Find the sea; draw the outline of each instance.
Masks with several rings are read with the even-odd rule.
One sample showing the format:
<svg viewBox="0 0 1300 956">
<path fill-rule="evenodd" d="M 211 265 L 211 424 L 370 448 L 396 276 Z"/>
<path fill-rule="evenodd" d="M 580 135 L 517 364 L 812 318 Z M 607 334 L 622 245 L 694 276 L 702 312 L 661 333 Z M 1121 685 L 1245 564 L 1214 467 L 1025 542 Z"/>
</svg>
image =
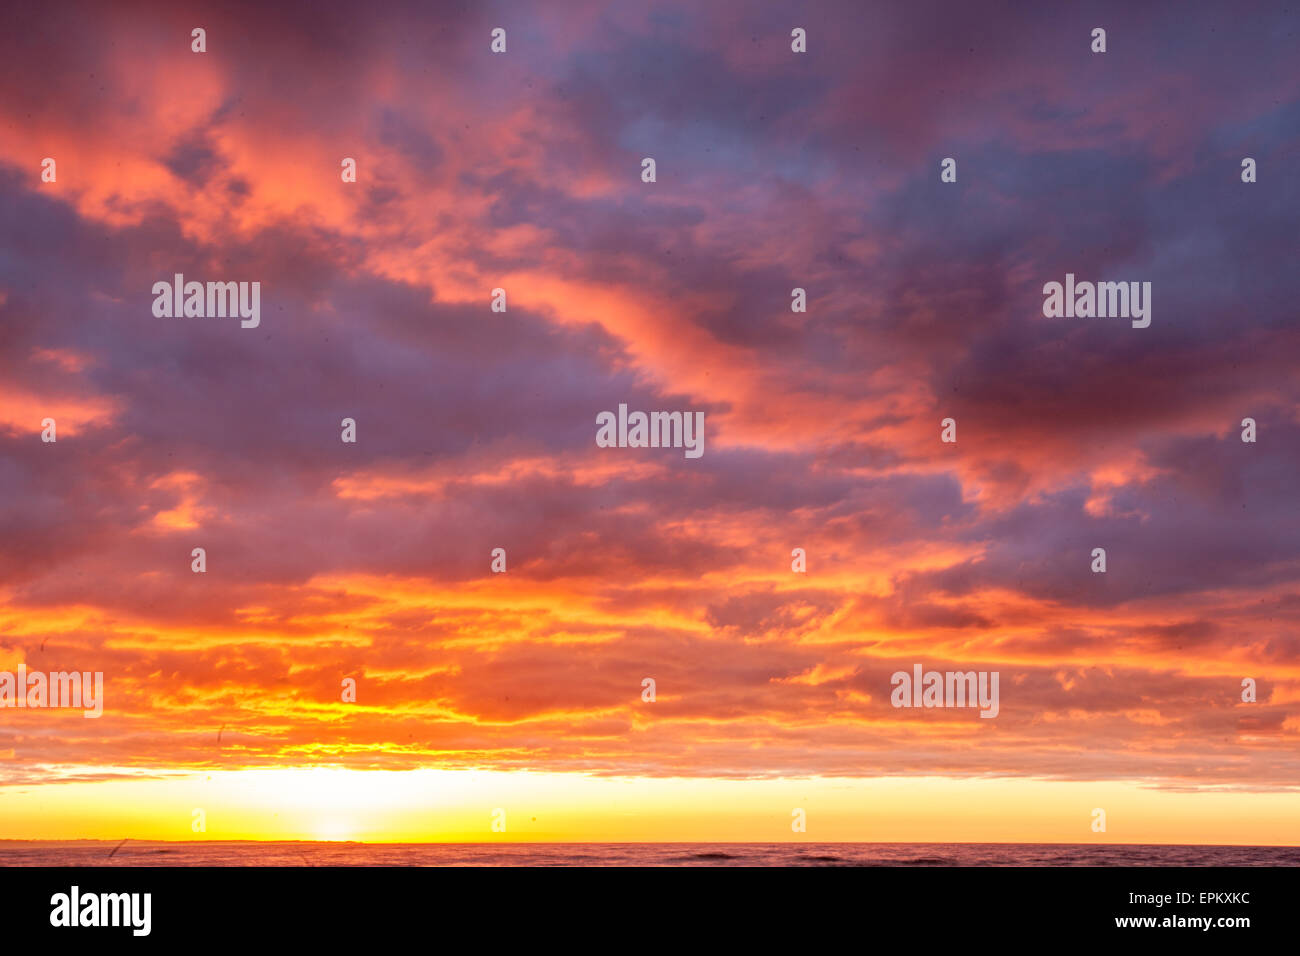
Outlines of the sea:
<svg viewBox="0 0 1300 956">
<path fill-rule="evenodd" d="M 284 841 L 22 841 L 0 840 L 0 866 L 162 866 L 193 867 L 240 866 L 546 866 L 590 867 L 735 866 L 745 867 L 802 866 L 906 867 L 1247 866 L 1300 866 L 1300 847 L 1103 844 L 857 843 L 387 843 Z"/>
</svg>

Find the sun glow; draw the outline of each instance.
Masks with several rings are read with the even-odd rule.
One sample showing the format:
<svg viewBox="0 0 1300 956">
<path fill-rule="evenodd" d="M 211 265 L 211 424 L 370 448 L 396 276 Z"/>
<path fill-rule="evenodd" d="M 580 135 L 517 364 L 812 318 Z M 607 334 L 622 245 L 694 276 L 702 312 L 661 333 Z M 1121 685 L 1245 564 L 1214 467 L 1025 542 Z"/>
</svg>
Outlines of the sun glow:
<svg viewBox="0 0 1300 956">
<path fill-rule="evenodd" d="M 1133 782 L 1059 782 L 1005 779 L 954 779 L 933 777 L 748 779 L 617 777 L 520 771 L 364 771 L 333 768 L 223 771 L 165 778 L 110 779 L 0 788 L 0 839 L 301 840 L 380 842 L 781 842 L 790 840 L 888 842 L 1198 843 L 1300 845 L 1300 817 L 1295 793 L 1212 791 L 1190 792 L 1161 791 Z M 1089 810 L 1097 805 L 1107 808 L 1108 833 L 1091 833 Z M 806 811 L 807 833 L 791 832 L 792 809 Z M 195 809 L 203 809 L 204 830 L 192 830 Z M 504 820 L 505 831 L 492 829 L 496 819 Z"/>
</svg>

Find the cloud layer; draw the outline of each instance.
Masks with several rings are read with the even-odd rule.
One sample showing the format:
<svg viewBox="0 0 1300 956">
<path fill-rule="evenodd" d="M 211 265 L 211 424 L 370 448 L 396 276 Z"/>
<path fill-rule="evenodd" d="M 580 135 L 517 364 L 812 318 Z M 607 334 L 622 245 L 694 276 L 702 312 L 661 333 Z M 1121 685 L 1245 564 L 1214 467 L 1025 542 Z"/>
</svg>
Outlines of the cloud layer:
<svg viewBox="0 0 1300 956">
<path fill-rule="evenodd" d="M 1171 4 L 997 13 L 945 4 L 777 6 L 731 3 L 257 6 L 5 8 L 0 24 L 0 442 L 0 668 L 104 670 L 105 716 L 8 710 L 0 730 L 0 772 L 8 782 L 87 776 L 106 766 L 147 772 L 328 763 L 356 767 L 482 767 L 705 776 L 983 774 L 1270 788 L 1300 786 L 1300 506 L 1300 327 L 1295 323 L 1300 77 L 1293 60 L 1297 15 L 1270 4 L 1209 11 Z M 1001 715 L 891 708 L 889 674 L 912 666 L 1002 673 Z M 1153 282 L 1152 325 L 1042 317 L 1042 285 L 1066 275 Z M 624 401 L 631 408 L 706 412 L 706 454 L 595 447 L 595 415 Z M 190 279 L 261 282 L 262 321 L 153 317 L 151 284 L 180 272 Z M 808 29 L 808 54 L 790 53 L 791 27 Z M 1106 26 L 1110 52 L 1091 54 L 1088 35 Z M 508 30 L 507 54 L 488 51 L 494 26 Z M 943 157 L 958 160 L 958 182 L 938 181 Z M 190 572 L 191 548 L 207 549 L 207 574 Z M 1108 573 L 1090 573 L 1092 548 L 1107 549 Z M 1244 156 L 1258 161 L 1258 183 L 1239 181 Z M 492 288 L 507 290 L 509 312 L 489 311 Z M 358 680 L 357 704 L 339 701 L 343 678 Z M 207 53 L 190 52 L 192 27 L 207 29 Z M 508 573 L 489 573 L 495 547 L 507 549 Z M 1244 416 L 1258 421 L 1258 443 L 1239 440 Z M 42 418 L 57 419 L 58 443 L 40 441 Z M 792 288 L 808 290 L 808 312 L 790 311 Z M 357 444 L 339 441 L 343 417 L 357 421 Z M 340 181 L 342 158 L 357 159 L 358 182 Z M 1259 701 L 1240 701 L 1244 677 L 1258 680 Z M 939 441 L 945 417 L 958 421 L 957 443 Z M 807 574 L 791 573 L 794 547 L 808 552 Z M 57 159 L 57 182 L 39 180 L 45 156 Z M 657 159 L 657 183 L 639 178 L 645 156 Z M 657 701 L 641 702 L 642 678 L 657 680 Z"/>
</svg>

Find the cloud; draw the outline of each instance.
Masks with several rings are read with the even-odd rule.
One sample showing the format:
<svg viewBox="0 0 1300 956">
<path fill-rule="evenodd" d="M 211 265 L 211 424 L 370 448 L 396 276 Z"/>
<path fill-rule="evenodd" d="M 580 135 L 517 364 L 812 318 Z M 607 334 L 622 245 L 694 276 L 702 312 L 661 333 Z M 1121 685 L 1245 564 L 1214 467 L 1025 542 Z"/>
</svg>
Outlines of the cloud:
<svg viewBox="0 0 1300 956">
<path fill-rule="evenodd" d="M 24 710 L 0 732 L 5 781 L 30 785 L 43 772 L 95 777 L 105 765 L 155 775 L 196 768 L 334 763 L 358 767 L 461 766 L 700 776 L 935 774 L 1142 780 L 1156 786 L 1296 787 L 1300 516 L 1293 499 L 1300 430 L 1291 238 L 1300 194 L 1286 173 L 1299 107 L 1285 15 L 1107 7 L 1113 52 L 1092 58 L 1080 19 L 1036 10 L 1014 20 L 912 6 L 855 18 L 848 3 L 806 9 L 810 54 L 790 55 L 788 14 L 744 3 L 455 10 L 408 3 L 360 21 L 345 5 L 136 10 L 52 20 L 15 7 L 0 15 L 5 34 L 29 38 L 0 69 L 0 347 L 0 531 L 0 659 L 106 673 L 104 718 Z M 1153 281 L 1153 324 L 1043 319 L 1041 287 L 1065 275 Z M 891 708 L 889 674 L 912 665 L 1002 674 L 1001 715 Z M 706 412 L 706 454 L 595 447 L 595 416 L 624 402 L 633 408 Z M 153 317 L 151 285 L 179 272 L 196 281 L 260 281 L 263 321 Z M 510 19 L 510 55 L 487 50 L 495 16 Z M 209 29 L 209 53 L 189 53 L 191 19 Z M 1260 159 L 1260 183 L 1239 183 L 1240 156 Z M 942 157 L 958 158 L 958 183 L 938 182 Z M 58 182 L 39 182 L 43 156 L 58 157 Z M 659 182 L 639 181 L 645 155 L 658 159 Z M 44 416 L 59 420 L 58 443 L 39 440 Z M 358 183 L 341 182 L 341 158 L 358 159 Z M 940 420 L 958 420 L 957 444 L 939 441 Z M 1089 571 L 1092 548 L 1107 548 L 1107 574 Z M 1259 442 L 1238 440 L 1245 416 L 1259 421 Z M 1246 676 L 1260 681 L 1259 702 L 1240 702 Z M 509 311 L 490 312 L 491 289 L 507 289 Z M 342 678 L 357 678 L 357 704 L 340 701 Z M 192 548 L 206 548 L 208 572 L 190 572 Z M 790 311 L 792 288 L 807 289 L 808 312 Z M 507 549 L 507 574 L 488 569 L 495 547 Z M 339 441 L 343 417 L 357 421 L 358 442 Z M 807 574 L 791 572 L 792 548 L 807 550 Z M 645 676 L 657 679 L 657 702 L 640 701 Z"/>
</svg>

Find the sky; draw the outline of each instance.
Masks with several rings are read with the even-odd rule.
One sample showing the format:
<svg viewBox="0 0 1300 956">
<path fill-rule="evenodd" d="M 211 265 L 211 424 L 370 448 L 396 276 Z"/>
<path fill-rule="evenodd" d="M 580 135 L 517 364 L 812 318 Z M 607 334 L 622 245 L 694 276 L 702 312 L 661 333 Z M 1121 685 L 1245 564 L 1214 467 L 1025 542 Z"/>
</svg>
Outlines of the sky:
<svg viewBox="0 0 1300 956">
<path fill-rule="evenodd" d="M 104 672 L 103 717 L 56 709 L 0 709 L 0 838 L 883 840 L 1300 844 L 1300 328 L 1296 327 L 1300 12 L 1283 4 L 603 3 L 7 4 L 0 23 L 0 670 Z M 1000 712 L 892 707 L 891 674 L 915 667 L 1000 674 Z M 1044 283 L 1077 279 L 1151 282 L 1151 323 L 1043 316 Z M 597 447 L 596 416 L 618 408 L 705 413 L 704 450 Z M 178 273 L 197 281 L 260 282 L 260 319 L 156 316 L 152 286 Z"/>
</svg>

